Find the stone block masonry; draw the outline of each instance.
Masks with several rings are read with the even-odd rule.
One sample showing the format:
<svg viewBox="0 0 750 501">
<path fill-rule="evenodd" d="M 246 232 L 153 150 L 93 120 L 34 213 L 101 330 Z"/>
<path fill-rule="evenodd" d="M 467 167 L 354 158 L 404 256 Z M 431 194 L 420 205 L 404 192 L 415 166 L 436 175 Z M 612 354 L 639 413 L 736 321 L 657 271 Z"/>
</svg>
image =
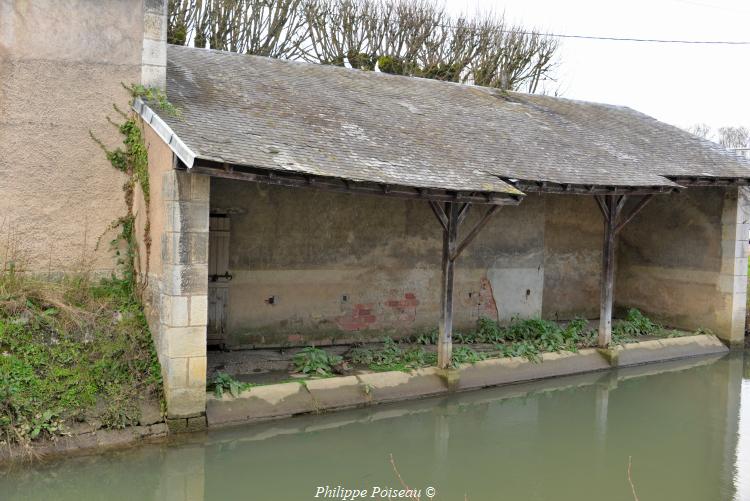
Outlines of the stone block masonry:
<svg viewBox="0 0 750 501">
<path fill-rule="evenodd" d="M 144 0 L 143 25 L 144 25 L 143 34 L 141 77 L 142 86 L 166 89 L 166 66 L 167 14 L 167 0 Z"/>
<path fill-rule="evenodd" d="M 176 418 L 194 416 L 203 413 L 205 406 L 207 300 L 208 268 L 207 259 L 208 245 L 209 193 L 210 181 L 208 177 L 170 169 L 162 174 L 162 196 L 165 215 L 161 244 L 160 309 L 157 347 L 164 377 L 164 386 L 169 418 Z"/>
<path fill-rule="evenodd" d="M 725 196 L 721 222 L 722 226 L 721 241 L 722 257 L 718 288 L 724 299 L 728 313 L 723 316 L 727 325 L 724 329 L 724 340 L 733 346 L 742 346 L 744 341 L 747 297 L 748 244 L 750 224 L 750 191 L 745 187 L 727 189 Z"/>
</svg>

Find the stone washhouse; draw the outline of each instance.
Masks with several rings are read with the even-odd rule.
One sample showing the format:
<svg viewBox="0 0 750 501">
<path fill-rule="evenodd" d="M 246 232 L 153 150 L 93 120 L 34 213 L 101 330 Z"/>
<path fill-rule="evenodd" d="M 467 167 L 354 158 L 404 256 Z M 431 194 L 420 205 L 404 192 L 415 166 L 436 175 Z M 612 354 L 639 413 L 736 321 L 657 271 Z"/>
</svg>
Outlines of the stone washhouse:
<svg viewBox="0 0 750 501">
<path fill-rule="evenodd" d="M 515 317 L 566 320 L 578 315 L 599 320 L 599 346 L 610 343 L 612 315 L 633 306 L 667 325 L 688 330 L 709 329 L 729 345 L 741 345 L 745 333 L 750 163 L 730 152 L 629 108 L 341 68 L 168 45 L 166 92 L 178 115 L 162 111 L 157 104 L 136 100 L 149 152 L 151 245 L 148 266 L 141 252 L 140 272 L 148 274 L 147 307 L 163 371 L 169 414 L 173 417 L 197 416 L 205 410 L 207 343 L 238 347 L 325 345 L 409 334 L 439 325 L 439 366 L 450 360 L 452 328 L 472 327 L 482 315 L 503 322 Z M 143 195 L 136 194 L 139 236 L 145 238 Z"/>
</svg>

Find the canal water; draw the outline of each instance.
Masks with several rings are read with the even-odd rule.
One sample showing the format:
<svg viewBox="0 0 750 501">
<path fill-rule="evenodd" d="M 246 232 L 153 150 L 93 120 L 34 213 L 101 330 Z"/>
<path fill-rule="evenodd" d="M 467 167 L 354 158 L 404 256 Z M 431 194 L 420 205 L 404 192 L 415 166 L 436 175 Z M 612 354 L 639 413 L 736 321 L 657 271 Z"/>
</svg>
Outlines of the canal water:
<svg viewBox="0 0 750 501">
<path fill-rule="evenodd" d="M 0 500 L 305 500 L 345 498 L 348 490 L 358 490 L 369 499 L 387 499 L 388 489 L 403 490 L 402 483 L 421 492 L 421 500 L 634 500 L 634 490 L 639 500 L 750 500 L 750 357 L 739 352 L 722 358 L 694 359 L 484 390 L 440 398 L 220 430 L 169 444 L 154 445 L 89 457 L 75 457 L 6 472 L 0 479 Z"/>
</svg>

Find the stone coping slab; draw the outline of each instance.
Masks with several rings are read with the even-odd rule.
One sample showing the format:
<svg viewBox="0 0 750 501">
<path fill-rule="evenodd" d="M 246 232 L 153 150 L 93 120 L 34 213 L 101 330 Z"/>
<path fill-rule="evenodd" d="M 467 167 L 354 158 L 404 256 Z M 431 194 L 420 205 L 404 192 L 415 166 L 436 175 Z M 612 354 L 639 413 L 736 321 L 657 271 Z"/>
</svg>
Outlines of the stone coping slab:
<svg viewBox="0 0 750 501">
<path fill-rule="evenodd" d="M 226 394 L 220 399 L 212 395 L 207 395 L 206 410 L 207 421 L 209 426 L 215 426 L 243 422 L 291 416 L 297 414 L 313 412 L 319 410 L 316 406 L 310 393 L 304 384 L 293 382 L 254 387 L 235 398 Z"/>
<path fill-rule="evenodd" d="M 237 398 L 226 395 L 219 399 L 211 395 L 207 396 L 207 418 L 209 427 L 267 420 L 307 413 L 315 413 L 447 394 L 454 392 L 607 370 L 615 368 L 704 355 L 728 353 L 729 349 L 713 335 L 697 335 L 640 342 L 615 347 L 605 352 L 594 348 L 573 352 L 543 353 L 539 362 L 532 362 L 520 357 L 492 359 L 463 365 L 456 369 L 444 371 L 436 368 L 425 368 L 407 372 L 395 371 L 364 374 L 254 387 Z"/>
<path fill-rule="evenodd" d="M 729 348 L 714 335 L 695 335 L 691 336 L 669 338 L 633 343 L 615 347 L 616 363 L 620 367 L 696 356 L 728 352 Z"/>
<path fill-rule="evenodd" d="M 483 360 L 472 365 L 465 365 L 459 368 L 458 390 L 465 390 L 559 376 L 604 370 L 611 368 L 606 358 L 594 349 L 583 349 L 578 352 L 544 353 L 540 362 L 531 362 L 524 358 L 518 357 Z"/>
<path fill-rule="evenodd" d="M 339 409 L 362 406 L 367 404 L 370 400 L 366 392 L 364 387 L 356 376 L 345 376 L 324 379 L 310 380 L 304 383 L 313 398 L 316 409 Z"/>
<path fill-rule="evenodd" d="M 370 403 L 382 403 L 443 394 L 448 392 L 448 386 L 441 375 L 442 371 L 436 368 L 422 368 L 407 373 L 399 371 L 394 371 L 364 374 L 357 376 L 370 400 Z"/>
</svg>

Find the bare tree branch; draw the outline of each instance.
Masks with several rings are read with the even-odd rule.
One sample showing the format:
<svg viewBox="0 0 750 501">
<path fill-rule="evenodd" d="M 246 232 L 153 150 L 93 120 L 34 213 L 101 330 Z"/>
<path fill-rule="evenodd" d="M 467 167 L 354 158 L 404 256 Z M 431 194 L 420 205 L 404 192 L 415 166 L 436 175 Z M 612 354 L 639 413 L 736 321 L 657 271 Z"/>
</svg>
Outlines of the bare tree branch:
<svg viewBox="0 0 750 501">
<path fill-rule="evenodd" d="M 366 70 L 378 69 L 383 72 L 473 84 L 511 90 L 537 91 L 541 81 L 549 78 L 555 66 L 553 60 L 559 46 L 556 39 L 515 26 L 508 26 L 503 18 L 489 15 L 479 19 L 454 18 L 430 0 L 169 0 L 168 41 L 172 43 L 336 65 Z"/>
</svg>

